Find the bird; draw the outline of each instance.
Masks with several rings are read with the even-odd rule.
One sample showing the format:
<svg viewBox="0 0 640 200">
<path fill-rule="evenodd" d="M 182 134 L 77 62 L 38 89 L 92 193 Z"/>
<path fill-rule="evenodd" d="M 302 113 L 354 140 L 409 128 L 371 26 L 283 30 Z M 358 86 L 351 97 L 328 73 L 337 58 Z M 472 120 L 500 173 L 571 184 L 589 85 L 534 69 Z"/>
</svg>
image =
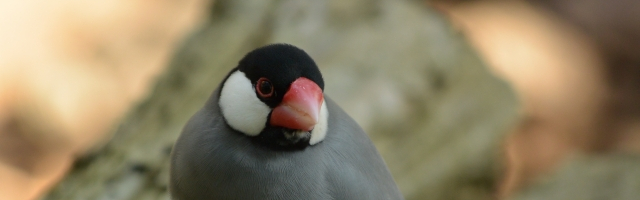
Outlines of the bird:
<svg viewBox="0 0 640 200">
<path fill-rule="evenodd" d="M 383 159 L 366 133 L 349 115 L 324 93 L 324 80 L 316 62 L 303 50 L 290 44 L 276 43 L 260 47 L 247 53 L 229 73 L 211 95 L 203 107 L 192 116 L 186 124 L 171 151 L 169 192 L 173 200 L 225 200 L 229 199 L 248 200 L 262 199 L 285 200 L 318 200 L 322 199 L 347 200 L 395 200 L 404 198 Z"/>
</svg>

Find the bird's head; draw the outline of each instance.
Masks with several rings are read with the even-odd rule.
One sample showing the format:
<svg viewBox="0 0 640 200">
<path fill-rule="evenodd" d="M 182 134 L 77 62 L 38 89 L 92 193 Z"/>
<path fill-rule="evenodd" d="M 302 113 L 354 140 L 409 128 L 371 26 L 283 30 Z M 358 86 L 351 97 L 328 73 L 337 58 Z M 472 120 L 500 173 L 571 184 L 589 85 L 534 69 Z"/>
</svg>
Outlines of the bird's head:
<svg viewBox="0 0 640 200">
<path fill-rule="evenodd" d="M 323 96 L 324 83 L 321 73 L 312 58 L 299 48 L 286 44 L 272 44 L 254 50 L 248 53 L 230 73 L 224 82 L 220 93 L 219 104 L 223 115 L 228 125 L 235 130 L 254 138 L 259 142 L 274 147 L 304 147 L 315 144 L 323 140 L 326 134 L 328 113 Z"/>
</svg>

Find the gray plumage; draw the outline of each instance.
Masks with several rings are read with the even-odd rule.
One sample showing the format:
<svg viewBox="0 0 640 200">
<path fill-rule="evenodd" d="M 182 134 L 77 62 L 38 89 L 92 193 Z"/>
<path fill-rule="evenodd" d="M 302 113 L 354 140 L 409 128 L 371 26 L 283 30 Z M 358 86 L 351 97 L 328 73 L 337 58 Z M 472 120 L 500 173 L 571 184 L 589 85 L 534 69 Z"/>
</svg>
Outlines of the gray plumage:
<svg viewBox="0 0 640 200">
<path fill-rule="evenodd" d="M 247 136 L 230 128 L 222 116 L 218 102 L 219 87 L 203 108 L 190 119 L 174 147 L 171 160 L 170 192 L 174 200 L 205 200 L 215 199 L 222 200 L 231 199 L 246 200 L 263 199 L 286 200 L 290 199 L 303 200 L 318 200 L 322 199 L 349 200 L 403 199 L 383 160 L 366 134 L 353 119 L 348 116 L 339 106 L 325 95 L 325 101 L 329 112 L 328 129 L 325 139 L 321 142 L 301 150 L 287 151 L 274 150 L 256 144 Z"/>
</svg>

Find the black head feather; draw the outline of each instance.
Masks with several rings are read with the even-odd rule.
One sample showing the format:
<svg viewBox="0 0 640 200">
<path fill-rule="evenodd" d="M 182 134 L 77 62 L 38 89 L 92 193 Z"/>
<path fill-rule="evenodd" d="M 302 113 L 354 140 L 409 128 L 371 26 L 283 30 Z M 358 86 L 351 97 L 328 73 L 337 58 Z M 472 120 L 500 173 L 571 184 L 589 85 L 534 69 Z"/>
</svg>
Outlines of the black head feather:
<svg viewBox="0 0 640 200">
<path fill-rule="evenodd" d="M 324 91 L 324 84 L 322 76 L 316 64 L 310 56 L 301 49 L 289 44 L 271 44 L 254 50 L 248 53 L 244 58 L 240 60 L 237 70 L 244 72 L 246 76 L 250 79 L 254 87 L 260 78 L 267 78 L 271 83 L 275 90 L 273 96 L 268 98 L 264 98 L 258 95 L 258 97 L 270 107 L 276 107 L 282 100 L 283 96 L 290 86 L 292 82 L 301 77 L 307 78 L 313 81 Z"/>
</svg>

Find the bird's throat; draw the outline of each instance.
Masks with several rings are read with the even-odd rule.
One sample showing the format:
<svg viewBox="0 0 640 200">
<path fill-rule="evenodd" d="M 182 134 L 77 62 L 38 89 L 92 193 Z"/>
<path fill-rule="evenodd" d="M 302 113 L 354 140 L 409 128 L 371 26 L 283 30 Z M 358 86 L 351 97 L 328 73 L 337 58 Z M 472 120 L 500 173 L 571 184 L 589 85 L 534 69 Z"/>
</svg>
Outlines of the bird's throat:
<svg viewBox="0 0 640 200">
<path fill-rule="evenodd" d="M 254 142 L 269 148 L 276 150 L 301 150 L 305 148 L 310 145 L 309 143 L 311 136 L 311 131 L 303 131 L 290 129 L 279 127 L 267 127 L 257 136 L 253 138 Z"/>
</svg>

